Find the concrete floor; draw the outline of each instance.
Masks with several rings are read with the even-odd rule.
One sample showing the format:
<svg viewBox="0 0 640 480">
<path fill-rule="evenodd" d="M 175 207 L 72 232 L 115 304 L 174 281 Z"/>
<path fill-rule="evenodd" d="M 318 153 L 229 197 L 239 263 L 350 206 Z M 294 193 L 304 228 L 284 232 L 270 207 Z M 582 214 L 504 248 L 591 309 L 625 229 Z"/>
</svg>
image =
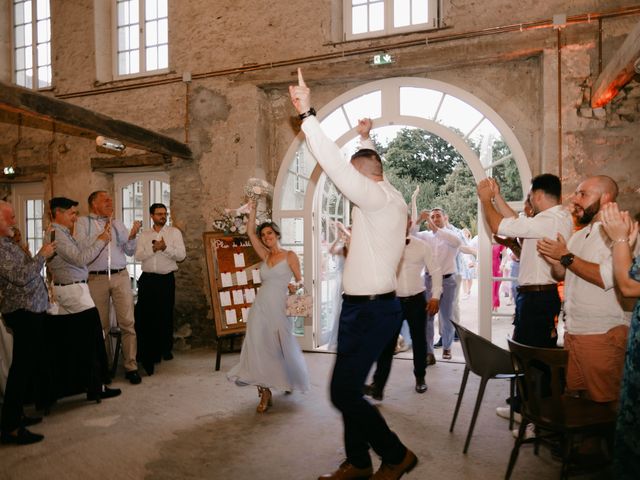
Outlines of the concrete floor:
<svg viewBox="0 0 640 480">
<path fill-rule="evenodd" d="M 343 457 L 341 419 L 329 402 L 327 388 L 334 354 L 306 353 L 313 389 L 306 394 L 274 394 L 274 405 L 265 415 L 254 412 L 258 399 L 255 387 L 236 387 L 226 380 L 225 373 L 238 359 L 238 353 L 223 354 L 222 371 L 214 372 L 215 352 L 207 348 L 177 353 L 173 361 L 161 363 L 152 377 L 144 377 L 141 385 L 133 386 L 124 381 L 121 373 L 114 386 L 123 388 L 122 396 L 97 404 L 88 402 L 81 396 L 62 399 L 43 423 L 31 429 L 47 436 L 42 443 L 24 447 L 0 446 L 0 479 L 250 479 L 312 479 L 333 469 Z M 503 405 L 508 392 L 508 382 L 490 380 L 468 455 L 462 455 L 462 449 L 478 385 L 476 376 L 471 377 L 454 434 L 448 432 L 463 368 L 463 364 L 439 362 L 427 371 L 428 392 L 422 396 L 413 392 L 412 361 L 397 358 L 380 409 L 392 428 L 421 460 L 409 479 L 486 479 L 503 478 L 513 441 L 506 421 L 494 415 L 494 406 Z M 512 478 L 537 480 L 558 477 L 560 465 L 552 460 L 547 450 L 542 449 L 539 457 L 534 456 L 531 446 L 524 446 Z"/>
</svg>

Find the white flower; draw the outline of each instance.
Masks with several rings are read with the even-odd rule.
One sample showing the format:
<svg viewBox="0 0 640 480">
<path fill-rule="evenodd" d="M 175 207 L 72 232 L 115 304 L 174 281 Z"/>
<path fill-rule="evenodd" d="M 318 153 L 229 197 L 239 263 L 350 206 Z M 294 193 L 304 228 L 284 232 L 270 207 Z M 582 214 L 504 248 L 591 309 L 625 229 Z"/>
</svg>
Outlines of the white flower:
<svg viewBox="0 0 640 480">
<path fill-rule="evenodd" d="M 241 234 L 245 234 L 247 232 L 247 228 L 246 225 L 243 225 L 238 228 L 238 232 Z"/>
<path fill-rule="evenodd" d="M 230 231 L 233 232 L 235 232 L 237 229 L 238 228 L 234 225 L 230 227 Z"/>
</svg>

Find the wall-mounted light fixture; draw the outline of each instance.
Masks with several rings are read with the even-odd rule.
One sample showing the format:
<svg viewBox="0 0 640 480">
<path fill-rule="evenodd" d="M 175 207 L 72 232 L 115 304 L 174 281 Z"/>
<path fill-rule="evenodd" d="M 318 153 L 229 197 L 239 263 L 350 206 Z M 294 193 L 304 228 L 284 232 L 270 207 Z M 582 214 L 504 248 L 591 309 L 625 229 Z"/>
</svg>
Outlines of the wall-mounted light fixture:
<svg viewBox="0 0 640 480">
<path fill-rule="evenodd" d="M 121 155 L 127 147 L 120 141 L 102 136 L 96 136 L 96 150 L 103 153 L 108 153 L 114 155 Z"/>
</svg>

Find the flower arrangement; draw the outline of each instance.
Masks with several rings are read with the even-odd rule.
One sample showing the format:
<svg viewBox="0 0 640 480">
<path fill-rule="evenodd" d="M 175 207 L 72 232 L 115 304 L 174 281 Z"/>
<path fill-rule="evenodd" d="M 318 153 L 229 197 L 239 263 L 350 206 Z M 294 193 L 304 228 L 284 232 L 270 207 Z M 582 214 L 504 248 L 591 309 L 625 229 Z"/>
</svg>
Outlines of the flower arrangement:
<svg viewBox="0 0 640 480">
<path fill-rule="evenodd" d="M 256 203 L 256 220 L 258 224 L 265 222 L 271 221 L 271 210 L 268 205 L 269 201 L 273 195 L 273 186 L 264 180 L 256 178 L 250 178 L 244 188 L 244 192 L 247 198 L 248 198 Z M 217 219 L 213 221 L 212 225 L 214 230 L 220 231 L 226 234 L 246 234 L 250 208 L 248 202 L 237 209 L 225 209 L 219 210 Z"/>
<path fill-rule="evenodd" d="M 220 214 L 220 218 L 213 221 L 213 229 L 229 234 L 247 234 L 248 212 L 242 212 L 238 213 L 238 210 L 233 210 L 225 209 Z"/>
</svg>

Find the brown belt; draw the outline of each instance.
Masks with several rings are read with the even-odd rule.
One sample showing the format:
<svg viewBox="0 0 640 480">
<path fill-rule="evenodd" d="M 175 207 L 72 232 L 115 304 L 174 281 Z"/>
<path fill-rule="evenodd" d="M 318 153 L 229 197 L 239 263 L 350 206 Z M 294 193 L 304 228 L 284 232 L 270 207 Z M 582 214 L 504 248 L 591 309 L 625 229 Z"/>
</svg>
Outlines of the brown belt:
<svg viewBox="0 0 640 480">
<path fill-rule="evenodd" d="M 545 284 L 541 285 L 522 285 L 517 287 L 517 291 L 520 293 L 531 292 L 538 292 L 549 291 L 557 289 L 557 284 Z"/>
</svg>

